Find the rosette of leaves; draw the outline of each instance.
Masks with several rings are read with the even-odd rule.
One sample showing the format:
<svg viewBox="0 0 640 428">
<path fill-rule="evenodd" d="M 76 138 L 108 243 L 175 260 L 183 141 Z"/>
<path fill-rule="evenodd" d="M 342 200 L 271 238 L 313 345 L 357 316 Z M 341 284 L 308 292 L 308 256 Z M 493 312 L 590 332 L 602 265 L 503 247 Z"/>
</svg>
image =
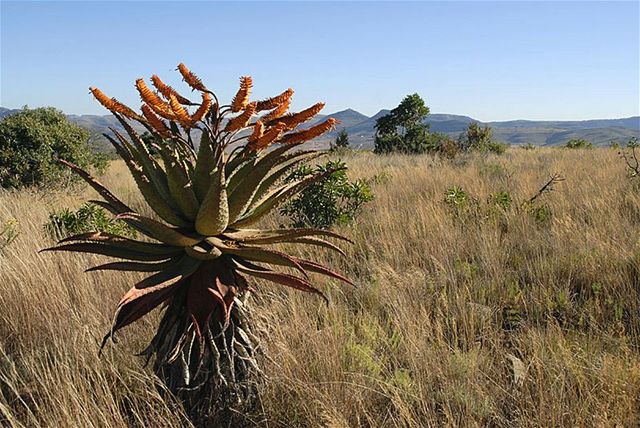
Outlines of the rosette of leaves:
<svg viewBox="0 0 640 428">
<path fill-rule="evenodd" d="M 115 129 L 107 137 L 129 169 L 144 199 L 155 216 L 149 217 L 135 211 L 84 170 L 68 162 L 62 161 L 99 193 L 103 200 L 92 202 L 106 209 L 148 239 L 138 240 L 103 232 L 83 233 L 64 239 L 48 250 L 92 253 L 124 259 L 93 267 L 87 270 L 135 271 L 149 274 L 132 286 L 118 304 L 111 329 L 104 339 L 101 348 L 117 332 L 161 305 L 164 309 L 156 334 L 142 354 L 149 360 L 155 356 L 154 370 L 183 401 L 191 416 L 199 419 L 220 417 L 219 410 L 252 402 L 253 392 L 248 382 L 259 372 L 255 360 L 257 339 L 251 332 L 250 314 L 243 298 L 251 290 L 250 279 L 256 278 L 325 297 L 310 281 L 308 273 L 317 273 L 349 283 L 347 278 L 320 264 L 269 248 L 274 244 L 285 243 L 323 247 L 343 253 L 329 238 L 347 239 L 329 231 L 311 228 L 265 230 L 257 227 L 258 222 L 283 203 L 334 171 L 329 170 L 301 177 L 291 183 L 282 179 L 301 163 L 318 156 L 318 152 L 301 150 L 300 145 L 330 130 L 337 121 L 329 119 L 306 129 L 297 129 L 317 114 L 325 104 L 320 103 L 297 113 L 287 112 L 294 91 L 289 89 L 274 97 L 259 101 L 250 101 L 251 77 L 242 77 L 240 87 L 230 104 L 221 106 L 216 95 L 182 63 L 177 68 L 199 99 L 197 103 L 180 94 L 154 74 L 151 79 L 155 91 L 141 78 L 135 83 L 143 103 L 140 114 L 95 88 L 90 91 L 120 122 L 127 136 Z M 133 128 L 132 121 L 141 124 L 154 138 L 149 147 Z M 157 157 L 150 155 L 150 148 L 157 153 Z"/>
</svg>

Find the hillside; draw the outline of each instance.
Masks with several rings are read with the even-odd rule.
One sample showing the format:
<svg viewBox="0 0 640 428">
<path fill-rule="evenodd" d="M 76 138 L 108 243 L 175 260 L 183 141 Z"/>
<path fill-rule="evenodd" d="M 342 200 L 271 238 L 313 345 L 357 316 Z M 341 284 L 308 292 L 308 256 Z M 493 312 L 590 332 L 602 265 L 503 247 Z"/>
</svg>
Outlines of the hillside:
<svg viewBox="0 0 640 428">
<path fill-rule="evenodd" d="M 435 113 L 428 116 L 426 122 L 430 124 L 432 131 L 444 133 L 454 138 L 464 131 L 471 122 L 485 123 L 493 128 L 496 140 L 516 145 L 529 143 L 542 146 L 553 146 L 562 145 L 572 138 L 585 138 L 597 146 L 607 145 L 612 141 L 624 142 L 633 137 L 640 138 L 640 116 L 614 119 L 602 119 L 579 121 L 543 121 L 521 120 L 481 122 L 467 116 Z M 370 117 L 352 109 L 348 109 L 327 115 L 318 115 L 308 124 L 309 126 L 329 117 L 336 118 L 341 122 L 337 129 L 314 142 L 315 147 L 327 147 L 330 141 L 334 139 L 340 129 L 347 129 L 352 147 L 369 148 L 373 147 L 376 120 L 390 111 L 385 109 Z M 69 120 L 89 130 L 92 135 L 92 143 L 101 150 L 110 151 L 110 147 L 101 134 L 109 131 L 109 127 L 121 129 L 120 124 L 110 115 L 69 115 Z M 18 111 L 0 107 L 0 119 Z"/>
</svg>

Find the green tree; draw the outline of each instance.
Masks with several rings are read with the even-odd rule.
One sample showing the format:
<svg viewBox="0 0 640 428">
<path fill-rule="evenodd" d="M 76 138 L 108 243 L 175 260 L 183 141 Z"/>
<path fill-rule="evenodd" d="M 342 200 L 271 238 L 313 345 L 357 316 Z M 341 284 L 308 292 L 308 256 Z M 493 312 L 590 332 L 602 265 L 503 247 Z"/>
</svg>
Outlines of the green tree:
<svg viewBox="0 0 640 428">
<path fill-rule="evenodd" d="M 375 147 L 374 152 L 379 153 L 401 152 L 404 153 L 423 153 L 427 151 L 431 148 L 430 140 L 429 125 L 423 122 L 429 113 L 429 109 L 418 94 L 413 94 L 405 97 L 400 104 L 386 115 L 379 118 L 376 123 Z"/>
<path fill-rule="evenodd" d="M 335 141 L 330 144 L 330 150 L 333 151 L 347 148 L 349 145 L 349 141 L 348 134 L 346 130 L 347 129 L 342 128 L 339 133 Z"/>
<path fill-rule="evenodd" d="M 25 107 L 23 110 L 0 121 L 0 185 L 5 188 L 17 188 L 27 186 L 48 184 L 60 182 L 60 178 L 69 176 L 67 169 L 58 163 L 57 159 L 67 160 L 84 168 L 90 166 L 102 168 L 106 165 L 104 156 L 93 154 L 88 145 L 89 132 L 69 122 L 62 112 L 51 107 L 31 109 Z"/>
</svg>

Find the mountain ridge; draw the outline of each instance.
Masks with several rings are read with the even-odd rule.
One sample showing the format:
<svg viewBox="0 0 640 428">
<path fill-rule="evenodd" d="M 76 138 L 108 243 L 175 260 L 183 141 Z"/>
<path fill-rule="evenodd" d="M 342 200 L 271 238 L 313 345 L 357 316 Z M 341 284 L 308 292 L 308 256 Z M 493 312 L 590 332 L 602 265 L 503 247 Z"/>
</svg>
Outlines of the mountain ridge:
<svg viewBox="0 0 640 428">
<path fill-rule="evenodd" d="M 434 132 L 440 132 L 455 138 L 466 129 L 469 123 L 475 122 L 492 127 L 496 140 L 515 145 L 520 145 L 529 143 L 544 146 L 554 146 L 561 145 L 573 138 L 584 138 L 596 145 L 605 145 L 613 141 L 624 142 L 633 137 L 640 138 L 640 116 L 608 119 L 593 119 L 576 121 L 538 120 L 480 121 L 468 116 L 443 113 L 429 114 L 425 121 Z M 309 126 L 331 117 L 342 121 L 335 130 L 314 141 L 312 145 L 325 148 L 341 129 L 345 129 L 349 135 L 351 145 L 360 148 L 373 148 L 376 119 L 390 112 L 384 108 L 371 117 L 350 108 L 326 115 L 318 115 L 306 125 Z M 92 142 L 101 149 L 110 150 L 102 134 L 109 131 L 110 127 L 121 129 L 120 123 L 111 115 L 66 115 L 70 121 L 89 130 L 92 136 Z M 0 119 L 21 110 L 0 107 Z M 136 128 L 141 131 L 145 130 L 141 126 Z"/>
</svg>

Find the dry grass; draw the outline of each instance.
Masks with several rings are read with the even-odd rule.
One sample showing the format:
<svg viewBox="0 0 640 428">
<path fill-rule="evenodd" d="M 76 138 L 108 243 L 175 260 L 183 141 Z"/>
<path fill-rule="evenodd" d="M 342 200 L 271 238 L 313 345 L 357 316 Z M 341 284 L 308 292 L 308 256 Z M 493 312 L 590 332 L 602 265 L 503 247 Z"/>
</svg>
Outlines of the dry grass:
<svg viewBox="0 0 640 428">
<path fill-rule="evenodd" d="M 263 344 L 271 358 L 261 361 L 269 379 L 261 388 L 262 410 L 248 417 L 257 424 L 271 427 L 290 426 L 636 426 L 640 421 L 640 187 L 624 175 L 624 166 L 613 150 L 512 150 L 501 157 L 477 157 L 442 163 L 429 157 L 377 157 L 367 153 L 347 157 L 353 177 L 384 173 L 387 178 L 374 186 L 376 200 L 368 205 L 356 225 L 342 231 L 356 241 L 345 260 L 331 260 L 358 283 L 355 291 L 335 283 L 322 284 L 332 303 L 325 308 L 319 299 L 261 284 L 254 306 L 264 328 Z M 152 331 L 156 314 L 124 330 L 119 343 L 109 347 L 101 359 L 97 355 L 99 340 L 108 327 L 115 304 L 133 276 L 82 272 L 97 256 L 36 253 L 50 243 L 41 230 L 50 209 L 78 205 L 88 191 L 84 194 L 0 193 L 0 222 L 17 217 L 21 233 L 0 257 L 0 426 L 179 426 L 187 423 L 175 402 L 161 398 L 152 375 L 132 353 L 143 348 Z M 483 205 L 492 192 L 508 190 L 516 201 L 526 200 L 556 171 L 567 179 L 540 200 L 551 208 L 552 218 L 540 224 L 525 210 L 454 216 L 443 201 L 445 189 L 458 184 Z M 141 202 L 122 165 L 115 164 L 105 179 L 124 199 Z M 315 259 L 334 257 L 322 251 Z"/>
</svg>

